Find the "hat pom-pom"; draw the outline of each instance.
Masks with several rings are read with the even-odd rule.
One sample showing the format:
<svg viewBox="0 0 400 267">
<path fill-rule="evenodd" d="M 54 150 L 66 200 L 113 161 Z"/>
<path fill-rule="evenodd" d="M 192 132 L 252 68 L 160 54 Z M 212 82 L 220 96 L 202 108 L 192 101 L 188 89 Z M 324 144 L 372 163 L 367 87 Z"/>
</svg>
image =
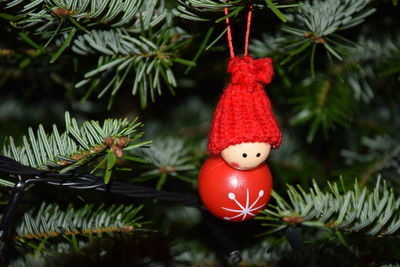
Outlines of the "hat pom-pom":
<svg viewBox="0 0 400 267">
<path fill-rule="evenodd" d="M 233 58 L 229 61 L 228 68 L 228 72 L 231 73 L 231 84 L 242 84 L 247 85 L 248 88 L 252 88 L 252 84 L 258 82 L 266 84 L 270 83 L 274 74 L 271 58 L 264 58 L 255 60 L 247 55 L 242 57 L 237 57 Z"/>
<path fill-rule="evenodd" d="M 263 59 L 254 60 L 254 67 L 257 81 L 265 84 L 269 84 L 271 81 L 274 74 L 272 63 L 272 59 L 270 58 L 261 58 Z"/>
</svg>

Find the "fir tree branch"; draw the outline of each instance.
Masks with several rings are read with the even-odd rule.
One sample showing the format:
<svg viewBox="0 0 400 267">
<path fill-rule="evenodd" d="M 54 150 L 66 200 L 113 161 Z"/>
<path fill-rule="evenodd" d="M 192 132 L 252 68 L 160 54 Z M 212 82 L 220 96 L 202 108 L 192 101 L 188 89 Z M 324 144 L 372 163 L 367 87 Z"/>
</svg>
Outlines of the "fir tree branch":
<svg viewBox="0 0 400 267">
<path fill-rule="evenodd" d="M 291 118 L 290 123 L 294 125 L 301 124 L 308 122 L 311 124 L 308 132 L 307 141 L 312 142 L 318 130 L 321 128 L 326 137 L 331 129 L 335 129 L 336 125 L 346 126 L 351 119 L 350 115 L 354 107 L 354 103 L 351 98 L 350 90 L 347 85 L 338 80 L 336 76 L 330 74 L 324 77 L 317 76 L 316 80 L 310 80 L 303 82 L 304 89 L 300 95 L 294 99 L 293 103 L 295 106 L 296 115 Z"/>
<path fill-rule="evenodd" d="M 117 0 L 108 0 L 104 1 L 92 0 L 81 1 L 77 0 L 69 1 L 43 0 L 25 1 L 15 0 L 5 4 L 5 9 L 13 8 L 17 15 L 12 17 L 12 25 L 24 31 L 32 31 L 36 35 L 47 41 L 42 45 L 36 45 L 36 47 L 42 54 L 53 40 L 58 40 L 58 49 L 52 57 L 50 63 L 54 62 L 70 44 L 76 35 L 78 35 L 77 31 L 83 31 L 89 34 L 96 28 L 102 28 L 106 25 L 111 28 L 125 27 L 129 32 L 138 33 L 148 30 L 155 26 L 164 20 L 168 13 L 163 1 L 155 0 L 147 1 L 135 0 L 131 1 Z M 22 32 L 27 42 L 31 44 L 36 43 L 28 35 Z M 64 37 L 61 44 L 59 36 Z"/>
<path fill-rule="evenodd" d="M 77 83 L 74 87 L 79 88 L 90 85 L 85 98 L 89 97 L 98 86 L 100 82 L 105 83 L 103 88 L 98 94 L 99 99 L 109 93 L 111 104 L 113 99 L 123 84 L 127 81 L 134 81 L 129 83 L 132 87 L 131 91 L 133 95 L 139 94 L 142 108 L 146 107 L 149 97 L 153 103 L 157 94 L 161 96 L 163 84 L 167 85 L 172 92 L 177 83 L 172 68 L 174 63 L 186 64 L 192 66 L 196 63 L 187 60 L 181 59 L 178 54 L 179 49 L 190 41 L 190 36 L 178 28 L 167 25 L 148 38 L 144 36 L 134 36 L 124 29 L 119 29 L 94 31 L 90 34 L 81 35 L 75 40 L 72 50 L 81 55 L 95 54 L 100 54 L 97 67 L 84 75 L 84 79 Z"/>
<path fill-rule="evenodd" d="M 344 64 L 350 67 L 342 71 L 338 71 L 338 74 L 343 74 L 346 80 L 353 92 L 356 100 L 368 103 L 373 99 L 375 93 L 373 89 L 376 85 L 372 83 L 378 79 L 381 69 L 387 69 L 392 67 L 394 62 L 397 62 L 400 57 L 400 36 L 398 35 L 387 37 L 383 37 L 371 39 L 366 36 L 361 36 L 357 41 L 358 45 L 352 48 L 348 51 L 348 57 L 344 60 Z M 390 62 L 393 61 L 389 66 L 385 66 L 385 62 Z"/>
<path fill-rule="evenodd" d="M 245 0 L 234 0 L 230 1 L 220 0 L 178 0 L 179 4 L 180 4 L 177 9 L 177 16 L 190 20 L 199 21 L 208 20 L 204 17 L 208 15 L 206 13 L 218 12 L 224 16 L 217 19 L 216 22 L 224 21 L 225 17 L 223 14 L 224 7 L 228 7 L 229 11 L 228 17 L 237 16 L 240 12 L 245 11 L 249 5 L 250 1 Z M 287 20 L 284 15 L 279 9 L 299 6 L 295 4 L 280 5 L 275 3 L 271 0 L 265 0 L 260 2 L 256 1 L 251 1 L 253 8 L 268 9 L 281 20 L 285 22 Z"/>
<path fill-rule="evenodd" d="M 286 37 L 286 52 L 288 55 L 287 61 L 293 56 L 295 51 L 303 47 L 302 51 L 311 46 L 315 48 L 318 45 L 322 45 L 328 54 L 342 61 L 343 47 L 349 48 L 350 41 L 337 34 L 340 31 L 357 26 L 365 20 L 365 18 L 374 13 L 375 9 L 368 6 L 372 0 L 341 0 L 343 1 L 331 0 L 320 1 L 314 0 L 310 0 L 305 2 L 297 10 L 294 17 L 289 26 L 283 26 L 282 30 L 288 34 Z M 304 44 L 309 44 L 305 48 Z"/>
<path fill-rule="evenodd" d="M 21 242 L 25 242 L 29 239 L 44 239 L 62 236 L 84 236 L 117 232 L 131 232 L 142 226 L 139 221 L 142 217 L 137 215 L 141 207 L 135 208 L 132 206 L 111 206 L 106 208 L 102 205 L 95 209 L 93 205 L 85 205 L 84 207 L 77 209 L 69 205 L 66 210 L 62 210 L 57 204 L 49 204 L 43 203 L 37 211 L 31 210 L 25 213 L 23 219 L 16 229 L 17 235 L 15 239 Z"/>
<path fill-rule="evenodd" d="M 185 175 L 185 172 L 196 171 L 196 166 L 191 161 L 192 158 L 189 155 L 190 150 L 182 139 L 168 137 L 163 139 L 155 140 L 152 146 L 148 149 L 139 150 L 135 153 L 141 157 L 148 163 L 152 165 L 151 169 L 142 173 L 136 180 L 147 180 L 158 177 L 158 182 L 156 187 L 159 191 L 166 181 L 168 175 L 190 183 L 194 183 L 196 175 Z"/>
<path fill-rule="evenodd" d="M 101 125 L 96 121 L 88 121 L 79 126 L 75 118 L 71 118 L 67 111 L 65 117 L 66 131 L 60 135 L 57 125 L 53 125 L 53 130 L 51 134 L 46 133 L 42 125 L 39 125 L 36 135 L 31 127 L 27 136 L 23 136 L 22 140 L 23 146 L 16 146 L 13 138 L 11 137 L 4 143 L 3 154 L 23 164 L 46 171 L 57 171 L 61 173 L 71 170 L 94 159 L 95 156 L 105 155 L 107 153 L 113 153 L 117 156 L 122 156 L 122 151 L 131 150 L 144 145 L 149 142 L 133 143 L 144 133 L 136 133 L 141 124 L 135 119 L 132 123 L 125 119 L 108 119 Z"/>
<path fill-rule="evenodd" d="M 348 149 L 342 150 L 341 155 L 345 158 L 347 165 L 353 165 L 363 163 L 369 164 L 366 168 L 362 170 L 359 181 L 361 186 L 366 185 L 368 181 L 374 174 L 388 172 L 388 176 L 395 176 L 400 174 L 400 146 L 396 138 L 394 138 L 388 135 L 380 135 L 373 138 L 363 137 L 361 141 L 361 148 L 355 151 Z"/>
<path fill-rule="evenodd" d="M 371 191 L 366 188 L 361 189 L 356 181 L 353 190 L 347 190 L 342 193 L 339 187 L 336 183 L 328 183 L 330 190 L 327 192 L 322 191 L 315 181 L 313 181 L 313 186 L 308 192 L 299 186 L 295 187 L 288 185 L 288 192 L 289 202 L 285 201 L 276 191 L 272 195 L 278 204 L 268 206 L 257 219 L 268 221 L 264 224 L 273 228 L 268 232 L 274 232 L 296 224 L 315 227 L 337 229 L 352 232 L 362 232 L 370 235 L 379 236 L 396 234 L 399 230 L 400 226 L 400 198 L 395 195 L 393 189 L 387 188 L 385 181 L 382 188 L 380 178 L 378 178 L 375 188 Z"/>
<path fill-rule="evenodd" d="M 155 0 L 144 1 L 136 0 L 129 1 L 117 0 L 106 0 L 102 1 L 94 0 L 87 0 L 83 1 L 75 0 L 70 1 L 40 0 L 28 1 L 14 0 L 9 2 L 5 5 L 5 9 L 17 8 L 16 18 L 12 21 L 16 27 L 27 29 L 31 28 L 38 33 L 49 37 L 55 33 L 62 33 L 69 30 L 70 26 L 86 30 L 92 27 L 107 25 L 111 27 L 118 27 L 125 26 L 134 32 L 138 32 L 148 29 L 163 20 L 167 13 L 163 1 Z M 66 23 L 56 32 L 52 32 L 62 21 Z"/>
<path fill-rule="evenodd" d="M 374 91 L 372 82 L 377 80 L 380 67 L 386 62 L 391 62 L 399 53 L 398 44 L 400 40 L 398 36 L 394 38 L 384 38 L 368 39 L 364 36 L 361 36 L 354 47 L 341 49 L 341 53 L 346 54 L 346 59 L 335 64 L 330 64 L 324 76 L 320 75 L 321 71 L 318 71 L 314 81 L 305 79 L 300 87 L 301 90 L 296 90 L 300 95 L 292 100 L 295 105 L 296 114 L 291 119 L 291 123 L 295 125 L 302 124 L 309 122 L 310 128 L 307 141 L 312 141 L 318 129 L 321 128 L 326 135 L 338 125 L 346 126 L 352 118 L 351 114 L 354 109 L 355 101 L 368 103 L 374 98 Z M 274 37 L 265 35 L 261 40 L 254 40 L 250 46 L 251 52 L 259 57 L 274 57 L 279 62 L 286 53 L 283 45 L 287 42 L 287 37 L 279 35 Z"/>
<path fill-rule="evenodd" d="M 129 1 L 117 0 L 97 1 L 99 0 L 47 1 L 43 0 L 27 1 L 14 0 L 4 6 L 8 9 L 17 8 L 18 19 L 12 21 L 13 25 L 22 30 L 35 32 L 35 36 L 29 37 L 30 33 L 24 35 L 27 42 L 34 43 L 41 53 L 48 51 L 53 52 L 54 46 L 45 50 L 54 39 L 56 44 L 56 50 L 50 59 L 50 63 L 56 61 L 65 50 L 72 45 L 72 50 L 81 55 L 100 54 L 97 67 L 85 74 L 84 79 L 76 84 L 74 88 L 83 88 L 87 86 L 85 100 L 99 87 L 103 87 L 98 94 L 99 98 L 109 94 L 109 109 L 112 104 L 115 96 L 125 82 L 133 80 L 131 87 L 132 95 L 139 94 L 142 108 L 147 106 L 148 98 L 154 103 L 156 94 L 161 95 L 163 85 L 167 86 L 172 93 L 177 84 L 176 79 L 171 67 L 176 63 L 194 66 L 194 62 L 180 58 L 179 52 L 190 40 L 190 36 L 172 24 L 173 12 L 164 6 L 164 1 L 155 0 L 147 1 L 135 0 Z M 44 40 L 45 44 L 37 44 L 31 38 Z"/>
<path fill-rule="evenodd" d="M 249 47 L 250 52 L 256 57 L 260 58 L 267 57 L 271 57 L 275 58 L 283 53 L 284 53 L 283 48 L 286 38 L 285 38 L 281 35 L 279 35 L 263 34 L 261 40 L 257 39 L 252 39 L 250 44 Z"/>
</svg>

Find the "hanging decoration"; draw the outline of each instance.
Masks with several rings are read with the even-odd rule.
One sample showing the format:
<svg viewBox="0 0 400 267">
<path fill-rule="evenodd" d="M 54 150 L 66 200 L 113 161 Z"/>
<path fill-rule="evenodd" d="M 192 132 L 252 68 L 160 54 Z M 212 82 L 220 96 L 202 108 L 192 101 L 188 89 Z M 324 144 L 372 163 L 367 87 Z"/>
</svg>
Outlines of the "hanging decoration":
<svg viewBox="0 0 400 267">
<path fill-rule="evenodd" d="M 208 147 L 211 157 L 205 162 L 200 171 L 198 184 L 200 197 L 203 203 L 211 213 L 220 218 L 229 221 L 244 221 L 252 218 L 268 203 L 272 187 L 272 177 L 268 166 L 264 163 L 271 150 L 280 146 L 282 137 L 277 121 L 273 113 L 270 101 L 263 87 L 271 82 L 274 73 L 271 58 L 254 59 L 248 55 L 248 44 L 252 12 L 252 8 L 250 4 L 247 19 L 247 27 L 245 41 L 244 56 L 234 56 L 229 18 L 226 18 L 228 43 L 230 52 L 230 58 L 227 71 L 231 74 L 230 82 L 224 90 L 217 105 L 211 125 L 208 143 Z M 225 15 L 228 15 L 228 8 L 224 7 Z"/>
</svg>

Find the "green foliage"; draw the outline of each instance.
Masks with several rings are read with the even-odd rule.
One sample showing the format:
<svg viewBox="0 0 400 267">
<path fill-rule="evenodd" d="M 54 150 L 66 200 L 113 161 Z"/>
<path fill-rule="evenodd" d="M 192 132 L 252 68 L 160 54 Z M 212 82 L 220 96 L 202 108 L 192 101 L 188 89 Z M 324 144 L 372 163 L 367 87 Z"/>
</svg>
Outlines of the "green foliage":
<svg viewBox="0 0 400 267">
<path fill-rule="evenodd" d="M 136 133 L 138 129 L 142 124 L 135 120 L 129 123 L 128 119 L 108 119 L 101 125 L 96 121 L 88 121 L 79 126 L 75 118 L 71 118 L 68 112 L 65 112 L 65 132 L 61 134 L 56 125 L 53 125 L 52 134 L 47 134 L 42 125 L 39 125 L 36 135 L 32 128 L 29 128 L 29 132 L 27 136 L 22 136 L 22 145 L 17 147 L 12 136 L 4 145 L 3 154 L 18 161 L 23 164 L 47 171 L 56 170 L 63 173 L 87 163 L 95 157 L 103 155 L 108 151 L 115 151 L 118 149 L 125 151 L 131 150 L 141 146 L 149 142 L 134 143 L 143 133 Z"/>
<path fill-rule="evenodd" d="M 26 29 L 33 29 L 38 33 L 44 36 L 50 37 L 55 33 L 60 33 L 68 31 L 72 28 L 82 29 L 86 31 L 93 27 L 105 25 L 112 27 L 128 26 L 132 32 L 138 32 L 149 29 L 164 19 L 167 13 L 162 2 L 157 0 L 145 1 L 137 0 L 131 1 L 117 0 L 95 1 L 84 0 L 86 1 L 72 0 L 74 1 L 42 0 L 27 1 L 19 0 L 7 1 L 4 9 L 18 8 L 18 13 L 13 22 L 16 27 Z"/>
<path fill-rule="evenodd" d="M 282 36 L 281 35 L 273 36 L 269 34 L 263 34 L 261 40 L 259 39 L 252 39 L 250 45 L 249 44 L 249 49 L 252 54 L 253 55 L 258 58 L 268 57 L 272 57 L 275 58 L 283 53 L 284 53 L 284 49 L 283 44 L 286 39 Z"/>
<path fill-rule="evenodd" d="M 290 121 L 292 125 L 302 124 L 306 122 L 310 122 L 310 127 L 308 131 L 307 140 L 309 142 L 313 141 L 314 138 L 318 129 L 322 128 L 324 134 L 327 136 L 329 131 L 335 128 L 337 124 L 344 126 L 348 125 L 351 118 L 351 114 L 354 104 L 351 99 L 351 93 L 349 88 L 343 83 L 331 76 L 316 80 L 305 80 L 301 86 L 305 89 L 300 90 L 305 93 L 293 99 L 294 108 L 296 115 L 292 117 Z"/>
<path fill-rule="evenodd" d="M 146 107 L 149 97 L 154 103 L 156 94 L 161 95 L 163 85 L 167 85 L 173 94 L 173 88 L 177 86 L 176 79 L 171 68 L 175 62 L 182 64 L 191 65 L 196 63 L 179 58 L 175 51 L 187 43 L 189 36 L 179 29 L 168 27 L 167 24 L 158 32 L 148 37 L 144 36 L 134 37 L 126 29 L 94 31 L 90 34 L 83 34 L 75 40 L 72 50 L 80 55 L 84 55 L 96 53 L 100 55 L 96 68 L 86 73 L 83 80 L 77 83 L 74 87 L 79 88 L 91 84 L 85 98 L 89 97 L 100 85 L 105 85 L 98 94 L 99 99 L 108 93 L 110 96 L 110 105 L 116 94 L 126 81 L 133 80 L 127 84 L 131 86 L 132 95 L 139 94 L 142 108 Z"/>
<path fill-rule="evenodd" d="M 166 181 L 168 176 L 171 176 L 193 184 L 195 175 L 188 175 L 188 173 L 195 171 L 196 165 L 192 164 L 193 160 L 189 154 L 190 150 L 182 139 L 168 137 L 163 139 L 155 140 L 150 148 L 142 149 L 136 153 L 147 162 L 146 163 L 150 165 L 151 170 L 142 172 L 140 176 L 135 180 L 149 180 L 157 177 L 158 180 L 156 188 L 160 190 Z"/>
<path fill-rule="evenodd" d="M 24 256 L 19 258 L 15 260 L 8 265 L 11 267 L 24 267 L 28 266 L 43 267 L 53 266 L 60 261 L 54 260 L 50 260 L 54 257 L 59 259 L 62 255 L 63 256 L 72 250 L 73 250 L 71 244 L 67 242 L 58 242 L 57 244 L 51 245 L 46 246 L 46 248 L 41 250 L 37 250 L 33 252 L 25 254 Z M 81 241 L 78 241 L 79 248 L 84 248 L 87 244 Z"/>
<path fill-rule="evenodd" d="M 244 16 L 244 13 L 248 11 L 250 2 L 242 0 L 229 1 L 217 0 L 179 0 L 180 5 L 179 5 L 174 13 L 178 16 L 187 20 L 200 21 L 205 21 L 210 20 L 209 15 L 211 13 L 216 13 L 220 15 L 215 19 L 215 23 L 225 22 L 225 18 L 234 18 Z M 284 22 L 288 20 L 280 10 L 282 8 L 296 7 L 298 4 L 286 4 L 280 5 L 275 3 L 271 0 L 265 0 L 260 3 L 256 1 L 252 2 L 253 8 L 270 9 L 278 18 Z M 216 43 L 223 36 L 226 31 L 226 29 L 221 33 L 212 41 L 210 43 L 207 49 Z M 224 15 L 224 8 L 228 7 L 228 14 Z"/>
<path fill-rule="evenodd" d="M 360 184 L 366 184 L 367 181 L 377 173 L 383 173 L 389 177 L 395 177 L 400 174 L 400 145 L 396 139 L 388 135 L 379 135 L 373 138 L 365 137 L 361 138 L 361 146 L 356 150 L 345 149 L 340 153 L 345 159 L 347 164 L 349 165 L 368 164 L 359 175 Z M 396 179 L 392 179 L 390 180 L 397 184 Z"/>
<path fill-rule="evenodd" d="M 396 34 L 393 38 L 378 38 L 370 39 L 362 35 L 352 47 L 341 48 L 341 51 L 346 54 L 346 58 L 339 62 L 328 64 L 319 58 L 318 65 L 325 65 L 325 70 L 316 72 L 312 78 L 304 77 L 304 70 L 292 79 L 296 87 L 294 95 L 290 100 L 294 108 L 290 121 L 292 125 L 300 125 L 309 124 L 307 141 L 311 142 L 320 128 L 326 137 L 331 132 L 339 126 L 346 126 L 353 120 L 353 114 L 361 108 L 363 103 L 369 103 L 373 100 L 381 70 L 390 68 L 393 75 L 399 71 L 394 62 L 400 55 L 398 48 L 399 38 Z M 261 40 L 254 40 L 250 46 L 250 51 L 258 57 L 274 57 L 279 76 L 284 70 L 278 63 L 284 63 L 285 47 L 282 46 L 287 38 L 281 35 L 273 36 L 264 35 Z M 298 67 L 300 63 L 298 59 L 288 68 L 291 72 Z M 285 86 L 292 88 L 292 84 L 285 76 L 281 76 Z M 307 55 L 302 52 L 302 59 Z"/>
<path fill-rule="evenodd" d="M 12 10 L 16 14 L 11 23 L 21 31 L 21 37 L 32 46 L 37 49 L 35 56 L 48 52 L 52 55 L 49 63 L 54 63 L 68 47 L 72 46 L 72 50 L 80 55 L 99 55 L 97 66 L 92 70 L 86 73 L 83 80 L 75 84 L 75 88 L 86 89 L 85 100 L 101 85 L 102 88 L 98 94 L 99 99 L 109 93 L 109 109 L 112 104 L 116 94 L 126 81 L 133 80 L 131 91 L 133 95 L 139 94 L 142 108 L 146 107 L 149 98 L 154 102 L 156 94 L 161 95 L 162 88 L 165 84 L 172 92 L 177 83 L 171 67 L 176 63 L 194 66 L 194 62 L 180 58 L 178 50 L 190 42 L 190 36 L 172 24 L 173 12 L 165 7 L 164 1 L 155 0 L 147 1 L 138 0 L 132 1 L 115 0 L 101 1 L 52 1 L 36 0 L 32 2 L 28 1 L 15 0 L 6 4 L 4 8 Z M 55 53 L 49 45 L 54 39 L 57 49 Z M 20 63 L 25 66 L 30 60 Z"/>
<path fill-rule="evenodd" d="M 349 50 L 348 55 L 344 60 L 344 63 L 335 67 L 346 81 L 352 90 L 354 99 L 358 101 L 369 102 L 373 99 L 375 93 L 373 88 L 376 87 L 376 82 L 379 78 L 378 77 L 384 75 L 379 75 L 380 72 L 385 72 L 390 75 L 387 71 L 392 71 L 391 75 L 399 72 L 399 68 L 394 65 L 397 65 L 390 62 L 395 61 L 400 57 L 399 43 L 400 45 L 400 37 L 396 35 L 392 37 L 372 39 L 362 36 L 357 40 L 357 45 Z"/>
<path fill-rule="evenodd" d="M 17 267 L 33 266 L 37 267 L 62 266 L 126 266 L 151 265 L 155 262 L 161 266 L 180 266 L 185 263 L 174 260 L 175 255 L 172 255 L 168 247 L 164 244 L 165 240 L 159 233 L 152 231 L 134 231 L 127 234 L 117 233 L 110 235 L 104 235 L 100 238 L 95 238 L 86 242 L 79 238 L 77 243 L 79 248 L 72 247 L 69 243 L 65 242 L 49 245 L 44 248 L 38 248 L 22 257 L 15 260 L 8 266 Z"/>
<path fill-rule="evenodd" d="M 206 16 L 208 12 L 219 12 L 222 14 L 224 8 L 228 6 L 229 12 L 228 16 L 223 16 L 217 19 L 216 22 L 221 22 L 227 17 L 236 17 L 241 12 L 246 10 L 250 3 L 250 1 L 242 0 L 229 1 L 219 0 L 179 0 L 180 5 L 178 7 L 178 15 L 186 19 L 193 20 L 205 20 L 205 18 L 201 15 Z M 278 9 L 299 6 L 296 4 L 282 4 L 282 5 L 274 3 L 272 0 L 265 0 L 261 1 L 252 1 L 252 5 L 256 8 L 268 8 L 282 21 L 287 22 L 285 15 Z"/>
<path fill-rule="evenodd" d="M 366 188 L 361 189 L 356 181 L 353 190 L 345 190 L 343 193 L 337 184 L 328 182 L 330 190 L 325 192 L 313 181 L 313 187 L 308 192 L 298 185 L 297 190 L 294 186 L 288 185 L 287 193 L 290 201 L 286 202 L 277 192 L 273 192 L 272 196 L 276 201 L 276 205 L 270 205 L 257 219 L 268 221 L 263 225 L 272 227 L 269 232 L 279 231 L 291 225 L 299 225 L 329 229 L 338 229 L 351 232 L 363 232 L 369 235 L 379 236 L 396 234 L 400 227 L 400 218 L 399 214 L 400 204 L 400 199 L 394 194 L 393 189 L 387 188 L 385 181 L 382 188 L 380 179 L 378 178 L 375 188 L 371 191 Z"/>
<path fill-rule="evenodd" d="M 127 26 L 131 32 L 138 32 L 149 29 L 157 24 L 165 18 L 167 12 L 159 4 L 157 0 L 151 1 L 124 1 L 120 0 L 98 1 L 46 1 L 42 0 L 26 1 L 15 0 L 5 4 L 5 9 L 17 8 L 17 15 L 11 19 L 14 26 L 25 31 L 29 31 L 33 29 L 36 35 L 40 35 L 42 39 L 47 40 L 43 46 L 37 44 L 27 35 L 23 33 L 25 40 L 36 48 L 42 53 L 51 42 L 55 38 L 62 33 L 65 38 L 54 55 L 50 58 L 50 63 L 55 62 L 63 52 L 70 44 L 79 29 L 88 33 L 92 28 L 101 27 L 108 24 L 111 28 Z"/>
<path fill-rule="evenodd" d="M 274 179 L 274 187 L 277 192 L 285 189 L 285 184 L 294 182 L 306 187 L 309 185 L 310 177 L 321 177 L 324 173 L 324 168 L 319 164 L 319 159 L 308 153 L 307 149 L 304 149 L 304 140 L 295 135 L 296 134 L 285 127 L 283 129 L 285 141 L 282 144 L 277 150 L 272 152 L 268 158 L 268 165 L 274 169 L 272 169 L 273 177 L 279 177 L 279 179 Z"/>
<path fill-rule="evenodd" d="M 135 231 L 141 227 L 140 219 L 143 217 L 136 215 L 142 207 L 135 208 L 131 205 L 127 206 L 122 205 L 116 206 L 105 207 L 101 205 L 96 208 L 92 205 L 85 205 L 84 207 L 77 209 L 70 205 L 64 210 L 55 204 L 49 204 L 43 203 L 38 210 L 32 209 L 24 214 L 23 219 L 15 230 L 17 234 L 16 239 L 21 242 L 26 242 L 31 239 L 42 240 L 55 237 L 63 237 L 68 240 L 69 237 L 76 236 L 84 236 L 99 235 L 104 233 L 125 232 Z"/>
<path fill-rule="evenodd" d="M 225 36 L 225 6 L 229 9 L 235 45 L 239 52 L 244 36 L 247 12 L 250 2 L 254 9 L 250 40 L 250 54 L 256 58 L 273 57 L 275 77 L 267 91 L 283 132 L 283 145 L 272 153 L 268 162 L 274 177 L 273 203 L 255 221 L 244 224 L 222 224 L 230 237 L 240 244 L 244 265 L 298 265 L 299 258 L 311 266 L 362 266 L 394 263 L 399 251 L 395 243 L 400 228 L 398 184 L 400 146 L 398 140 L 400 110 L 398 84 L 400 76 L 400 42 L 395 1 L 349 0 L 252 0 L 182 0 L 178 1 L 160 0 L 0 0 L 0 37 L 0 85 L 4 96 L 0 102 L 0 123 L 3 135 L 13 135 L 4 142 L 3 154 L 46 172 L 66 172 L 79 167 L 79 172 L 103 175 L 105 184 L 112 179 L 122 183 L 140 183 L 160 189 L 195 194 L 198 171 L 207 155 L 205 144 L 213 109 L 225 79 L 229 79 L 226 69 L 227 58 Z M 72 207 L 71 188 L 37 185 L 26 193 L 21 207 L 30 210 L 20 218 L 14 246 L 18 255 L 12 266 L 166 265 L 227 265 L 225 254 L 203 217 L 200 209 L 149 200 L 142 211 L 155 223 L 157 234 L 153 241 L 149 231 L 134 231 L 141 223 L 134 207 L 105 205 L 130 201 L 127 197 L 91 190 L 80 190 L 78 197 L 84 203 L 82 208 Z M 148 147 L 139 141 L 141 124 L 136 121 L 110 119 L 103 122 L 86 121 L 80 124 L 66 113 L 66 127 L 45 130 L 47 126 L 25 130 L 32 123 L 58 120 L 66 108 L 85 117 L 140 116 L 146 120 L 146 135 L 156 142 Z M 342 185 L 330 182 L 326 188 L 317 186 L 324 177 L 334 177 L 340 174 L 359 179 L 352 190 L 344 179 Z M 1 178 L 1 202 L 4 209 L 16 177 Z M 31 208 L 42 196 L 37 191 L 45 193 L 48 204 L 56 194 L 60 205 L 45 204 L 39 208 Z M 370 188 L 379 173 L 388 180 Z M 166 90 L 175 91 L 176 87 L 184 89 L 173 98 L 165 94 Z M 280 193 L 285 184 L 301 184 L 297 187 L 289 185 L 287 198 Z M 272 233 L 256 241 L 254 236 L 265 231 Z M 130 95 L 136 95 L 140 105 L 126 99 Z M 144 111 L 149 102 L 162 99 Z M 315 183 L 310 186 L 310 177 L 317 177 Z M 108 102 L 110 113 L 103 111 Z M 176 63 L 187 65 L 179 69 Z"/>
<path fill-rule="evenodd" d="M 343 47 L 348 47 L 350 42 L 337 34 L 337 32 L 357 26 L 364 21 L 364 19 L 373 13 L 375 9 L 369 7 L 371 0 L 356 0 L 352 1 L 346 0 L 341 1 L 333 0 L 320 1 L 310 0 L 301 5 L 296 13 L 292 22 L 296 26 L 283 26 L 282 30 L 292 36 L 289 40 L 287 47 L 288 59 L 298 54 L 311 46 L 311 53 L 312 63 L 315 52 L 316 45 L 322 44 L 329 54 L 341 60 L 343 59 L 340 54 Z"/>
</svg>

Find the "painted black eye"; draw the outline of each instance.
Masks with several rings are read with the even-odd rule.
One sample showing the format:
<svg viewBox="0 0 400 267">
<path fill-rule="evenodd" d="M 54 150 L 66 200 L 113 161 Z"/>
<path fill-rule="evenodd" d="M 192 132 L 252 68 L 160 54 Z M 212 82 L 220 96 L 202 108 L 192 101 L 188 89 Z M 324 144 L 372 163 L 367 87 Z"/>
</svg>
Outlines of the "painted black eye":
<svg viewBox="0 0 400 267">
<path fill-rule="evenodd" d="M 243 158 L 246 158 L 247 156 L 246 152 L 245 154 L 244 152 L 242 155 Z"/>
<path fill-rule="evenodd" d="M 256 157 L 260 157 L 261 155 L 262 154 L 258 153 L 257 152 Z"/>
</svg>

